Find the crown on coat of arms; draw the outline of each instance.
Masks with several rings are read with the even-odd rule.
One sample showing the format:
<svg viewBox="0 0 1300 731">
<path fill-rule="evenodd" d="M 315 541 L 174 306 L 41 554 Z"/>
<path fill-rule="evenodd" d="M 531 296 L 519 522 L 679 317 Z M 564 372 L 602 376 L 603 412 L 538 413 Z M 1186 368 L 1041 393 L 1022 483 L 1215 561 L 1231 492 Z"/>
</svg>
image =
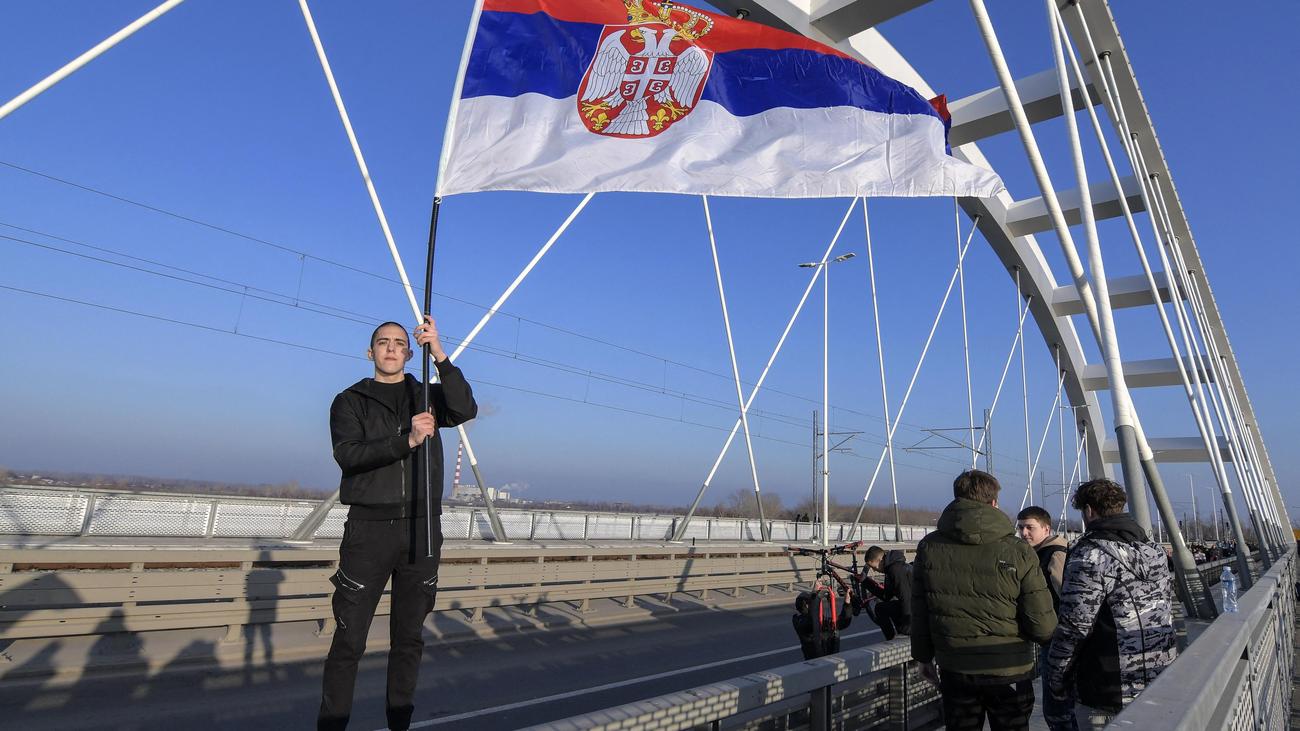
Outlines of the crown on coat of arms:
<svg viewBox="0 0 1300 731">
<path fill-rule="evenodd" d="M 707 34 L 713 27 L 713 20 L 706 15 L 692 8 L 679 6 L 670 0 L 655 2 L 651 0 L 623 0 L 627 11 L 628 24 L 635 25 L 652 23 L 665 24 L 675 29 L 678 37 L 693 41 Z"/>
</svg>

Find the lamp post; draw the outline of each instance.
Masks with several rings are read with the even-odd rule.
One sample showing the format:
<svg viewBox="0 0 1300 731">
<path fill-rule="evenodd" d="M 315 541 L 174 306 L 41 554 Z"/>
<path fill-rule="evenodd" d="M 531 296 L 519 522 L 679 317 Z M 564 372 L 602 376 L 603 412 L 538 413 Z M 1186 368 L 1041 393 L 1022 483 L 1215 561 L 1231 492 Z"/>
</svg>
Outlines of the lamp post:
<svg viewBox="0 0 1300 731">
<path fill-rule="evenodd" d="M 829 470 L 828 457 L 830 449 L 829 442 L 828 352 L 829 332 L 829 264 L 845 262 L 855 257 L 854 253 L 850 252 L 831 259 L 799 264 L 802 268 L 819 268 L 823 278 L 824 302 L 823 335 L 823 391 L 822 436 L 822 454 L 821 467 L 822 473 L 821 546 L 829 546 Z"/>
</svg>

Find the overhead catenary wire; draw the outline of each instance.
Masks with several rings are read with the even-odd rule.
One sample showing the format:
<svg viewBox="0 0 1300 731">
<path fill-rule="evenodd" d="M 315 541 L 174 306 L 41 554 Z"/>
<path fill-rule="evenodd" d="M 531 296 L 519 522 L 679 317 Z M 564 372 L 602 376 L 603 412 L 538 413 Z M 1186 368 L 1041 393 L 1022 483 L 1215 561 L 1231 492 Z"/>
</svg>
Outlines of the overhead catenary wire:
<svg viewBox="0 0 1300 731">
<path fill-rule="evenodd" d="M 46 299 L 108 312 L 151 320 L 182 327 L 325 355 L 353 360 L 364 361 L 364 357 L 352 352 L 346 352 L 265 336 L 160 315 L 0 283 L 0 290 Z M 584 406 L 588 406 L 719 431 L 727 431 L 726 427 L 616 405 L 572 397 L 525 387 L 476 378 L 475 383 Z M 805 443 L 755 433 L 754 439 L 806 449 Z M 949 475 L 949 470 L 929 467 L 921 464 L 907 463 L 909 468 Z M 870 457 L 849 452 L 844 456 L 865 461 Z M 933 459 L 945 460 L 940 456 L 932 455 Z"/>
</svg>

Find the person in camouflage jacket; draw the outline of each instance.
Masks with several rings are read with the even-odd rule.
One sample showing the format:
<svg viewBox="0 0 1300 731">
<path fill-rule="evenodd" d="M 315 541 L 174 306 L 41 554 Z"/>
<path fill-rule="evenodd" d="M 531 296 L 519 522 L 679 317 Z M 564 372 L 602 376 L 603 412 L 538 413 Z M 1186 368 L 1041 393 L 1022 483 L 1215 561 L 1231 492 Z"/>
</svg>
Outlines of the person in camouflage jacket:
<svg viewBox="0 0 1300 731">
<path fill-rule="evenodd" d="M 1057 627 L 1047 657 L 1050 692 L 1062 698 L 1072 683 L 1080 705 L 1075 706 L 1080 728 L 1098 728 L 1139 695 L 1177 656 L 1173 609 L 1173 580 L 1164 552 L 1124 509 L 1126 498 L 1123 487 L 1109 480 L 1097 479 L 1079 486 L 1072 504 L 1083 513 L 1086 531 L 1071 550 L 1066 562 Z"/>
</svg>

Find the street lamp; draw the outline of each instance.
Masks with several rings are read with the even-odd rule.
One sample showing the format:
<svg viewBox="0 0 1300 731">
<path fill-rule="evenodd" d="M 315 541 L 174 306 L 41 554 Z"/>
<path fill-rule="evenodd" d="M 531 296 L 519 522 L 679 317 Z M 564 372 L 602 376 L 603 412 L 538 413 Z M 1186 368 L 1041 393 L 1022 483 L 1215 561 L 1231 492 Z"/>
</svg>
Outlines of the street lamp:
<svg viewBox="0 0 1300 731">
<path fill-rule="evenodd" d="M 829 545 L 828 536 L 829 514 L 829 428 L 828 366 L 829 316 L 829 264 L 845 262 L 855 257 L 854 253 L 850 252 L 828 260 L 798 264 L 803 268 L 820 268 L 823 279 L 824 300 L 823 345 L 823 396 L 822 453 L 822 498 L 821 543 L 823 547 Z"/>
</svg>

